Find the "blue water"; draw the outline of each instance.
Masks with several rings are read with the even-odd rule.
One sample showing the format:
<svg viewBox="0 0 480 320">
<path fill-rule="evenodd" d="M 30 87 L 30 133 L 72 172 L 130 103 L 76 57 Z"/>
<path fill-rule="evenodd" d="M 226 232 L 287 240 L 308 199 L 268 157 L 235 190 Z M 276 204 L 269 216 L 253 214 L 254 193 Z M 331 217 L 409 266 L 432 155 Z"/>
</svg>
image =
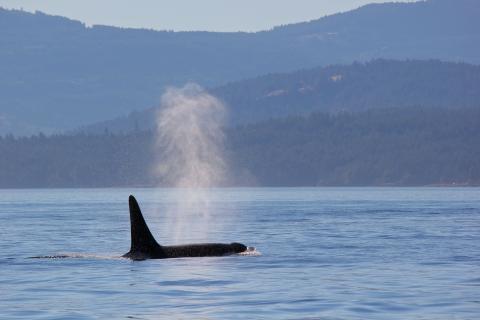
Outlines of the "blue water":
<svg viewBox="0 0 480 320">
<path fill-rule="evenodd" d="M 157 260 L 134 262 L 117 257 L 129 250 L 129 227 L 127 198 L 130 192 L 137 196 L 152 231 L 160 243 L 171 244 L 172 225 L 162 213 L 167 211 L 180 191 L 143 189 L 59 190 L 0 190 L 0 319 L 320 319 L 480 319 L 480 188 L 285 188 L 281 189 L 231 189 L 211 190 L 212 222 L 209 226 L 208 240 L 227 242 L 238 241 L 257 248 L 261 255 Z M 206 239 L 205 231 L 192 227 L 188 235 L 183 235 L 186 241 L 200 241 Z M 33 256 L 67 254 L 72 258 L 60 259 L 29 259 Z M 192 224 L 199 222 L 192 216 Z"/>
</svg>

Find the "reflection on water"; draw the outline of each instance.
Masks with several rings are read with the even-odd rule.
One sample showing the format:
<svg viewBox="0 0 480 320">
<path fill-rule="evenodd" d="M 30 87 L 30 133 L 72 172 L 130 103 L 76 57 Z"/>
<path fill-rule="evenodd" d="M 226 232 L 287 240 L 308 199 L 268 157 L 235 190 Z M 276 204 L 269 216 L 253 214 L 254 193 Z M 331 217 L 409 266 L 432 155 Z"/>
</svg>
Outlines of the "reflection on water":
<svg viewBox="0 0 480 320">
<path fill-rule="evenodd" d="M 215 241 L 229 243 L 235 241 L 257 248 L 246 256 L 167 259 L 136 262 L 120 258 L 130 247 L 129 223 L 127 197 L 131 193 L 136 193 L 153 233 L 161 244 L 173 244 L 162 215 L 150 214 L 152 208 L 166 206 L 174 190 L 0 190 L 0 318 L 11 319 L 67 318 L 72 319 L 112 318 L 153 319 L 243 319 L 247 318 L 328 319 L 476 319 L 480 313 L 478 294 L 480 287 L 480 189 L 380 188 L 314 189 L 225 189 L 212 191 L 212 200 L 220 228 L 212 227 L 211 236 Z M 192 231 L 186 242 L 202 242 L 202 236 Z M 69 256 L 62 259 L 29 259 L 30 256 Z"/>
</svg>

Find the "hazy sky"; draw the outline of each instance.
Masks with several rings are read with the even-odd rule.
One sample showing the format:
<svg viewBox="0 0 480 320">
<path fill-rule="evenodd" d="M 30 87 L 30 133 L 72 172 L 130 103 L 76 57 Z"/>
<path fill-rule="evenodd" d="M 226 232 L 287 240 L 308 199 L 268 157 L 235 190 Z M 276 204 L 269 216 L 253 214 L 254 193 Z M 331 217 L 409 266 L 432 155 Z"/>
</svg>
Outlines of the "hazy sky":
<svg viewBox="0 0 480 320">
<path fill-rule="evenodd" d="M 221 31 L 249 31 L 264 30 L 278 25 L 315 19 L 330 14 L 356 8 L 367 3 L 380 2 L 387 2 L 387 0 L 0 0 L 0 7 L 22 9 L 29 11 L 39 10 L 51 14 L 60 15 L 82 21 L 89 25 L 100 24 L 129 27 L 140 27 L 165 30 L 198 30 Z"/>
</svg>

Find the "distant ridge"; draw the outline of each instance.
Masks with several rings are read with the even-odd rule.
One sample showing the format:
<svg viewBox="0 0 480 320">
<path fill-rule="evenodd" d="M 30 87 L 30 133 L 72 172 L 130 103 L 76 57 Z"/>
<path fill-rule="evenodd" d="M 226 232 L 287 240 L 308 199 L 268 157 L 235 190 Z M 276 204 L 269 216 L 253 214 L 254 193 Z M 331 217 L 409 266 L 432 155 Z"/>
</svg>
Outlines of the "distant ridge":
<svg viewBox="0 0 480 320">
<path fill-rule="evenodd" d="M 230 109 L 230 125 L 250 124 L 274 118 L 308 114 L 314 112 L 357 112 L 376 108 L 413 107 L 417 106 L 456 109 L 469 107 L 480 108 L 480 66 L 458 63 L 442 62 L 434 60 L 422 61 L 418 60 L 400 61 L 379 59 L 366 63 L 355 63 L 351 65 L 339 65 L 309 69 L 288 73 L 272 74 L 232 83 L 212 89 L 212 93 L 224 100 Z M 83 127 L 81 131 L 90 133 L 117 132 L 129 132 L 141 129 L 151 129 L 154 125 L 156 108 L 151 108 L 146 110 L 132 113 L 128 116 Z"/>
<path fill-rule="evenodd" d="M 253 33 L 167 32 L 96 26 L 89 28 L 79 22 L 60 17 L 0 9 L 0 84 L 2 88 L 0 103 L 0 135 L 12 131 L 17 134 L 70 129 L 98 121 L 109 119 L 158 104 L 162 89 L 167 85 L 182 85 L 188 81 L 195 81 L 205 86 L 215 87 L 228 82 L 274 72 L 290 72 L 298 69 L 335 64 L 349 64 L 355 61 L 368 61 L 375 58 L 402 59 L 435 59 L 480 64 L 480 7 L 477 0 L 431 0 L 413 3 L 392 3 L 368 5 L 352 11 L 308 22 L 278 27 L 268 31 Z"/>
</svg>

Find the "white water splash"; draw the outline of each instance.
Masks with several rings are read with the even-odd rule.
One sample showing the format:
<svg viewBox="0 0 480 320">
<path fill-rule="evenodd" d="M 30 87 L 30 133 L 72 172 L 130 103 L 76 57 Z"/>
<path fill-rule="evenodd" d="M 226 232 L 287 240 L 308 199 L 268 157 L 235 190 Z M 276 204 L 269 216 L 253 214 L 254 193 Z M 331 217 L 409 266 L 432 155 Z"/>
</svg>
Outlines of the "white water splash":
<svg viewBox="0 0 480 320">
<path fill-rule="evenodd" d="M 176 242 L 193 239 L 208 240 L 212 216 L 212 208 L 209 188 L 220 186 L 226 183 L 227 163 L 224 156 L 224 142 L 225 138 L 223 128 L 225 121 L 226 109 L 222 102 L 195 84 L 189 84 L 182 88 L 169 88 L 162 98 L 162 105 L 157 120 L 157 138 L 158 164 L 155 171 L 160 183 L 167 186 L 177 188 L 175 205 L 166 211 L 169 226 L 170 238 Z M 216 224 L 214 228 L 218 231 L 220 226 Z"/>
<path fill-rule="evenodd" d="M 246 256 L 260 256 L 263 254 L 254 247 L 247 247 L 247 250 L 243 252 L 237 254 L 237 255 Z"/>
</svg>

